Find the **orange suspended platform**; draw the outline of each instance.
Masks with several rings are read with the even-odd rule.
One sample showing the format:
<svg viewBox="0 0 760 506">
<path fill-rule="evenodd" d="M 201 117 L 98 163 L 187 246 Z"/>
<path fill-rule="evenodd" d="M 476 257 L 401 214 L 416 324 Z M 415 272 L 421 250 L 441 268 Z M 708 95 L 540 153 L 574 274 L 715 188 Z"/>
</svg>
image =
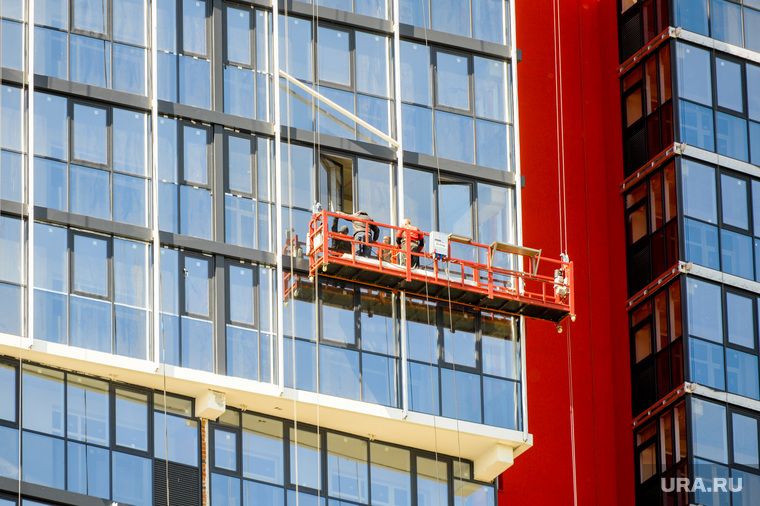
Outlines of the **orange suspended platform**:
<svg viewBox="0 0 760 506">
<path fill-rule="evenodd" d="M 487 245 L 475 243 L 466 238 L 432 232 L 435 249 L 428 248 L 432 234 L 421 232 L 425 239 L 425 251 L 415 252 L 411 250 L 410 229 L 360 219 L 349 215 L 323 210 L 314 214 L 309 226 L 307 253 L 311 280 L 317 274 L 426 297 L 519 316 L 559 323 L 569 316 L 575 320 L 573 265 L 570 261 L 541 258 L 541 251 L 519 246 L 497 242 Z M 368 232 L 374 224 L 391 239 L 391 244 L 371 241 L 371 233 L 366 233 L 364 241 L 359 241 L 352 236 L 337 232 L 340 219 L 352 226 L 357 222 L 363 222 Z M 297 237 L 293 237 L 285 249 L 300 248 Z M 371 248 L 369 256 L 359 255 L 362 248 Z M 407 262 L 403 260 L 418 257 L 419 262 Z M 400 246 L 396 246 L 396 237 L 403 239 Z M 527 271 L 519 270 L 521 266 L 529 266 Z"/>
</svg>

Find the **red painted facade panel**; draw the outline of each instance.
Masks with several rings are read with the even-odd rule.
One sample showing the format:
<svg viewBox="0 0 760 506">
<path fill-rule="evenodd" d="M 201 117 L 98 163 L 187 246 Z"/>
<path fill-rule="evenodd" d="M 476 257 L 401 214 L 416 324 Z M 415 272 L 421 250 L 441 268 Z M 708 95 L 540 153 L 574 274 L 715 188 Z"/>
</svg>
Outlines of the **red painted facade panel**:
<svg viewBox="0 0 760 506">
<path fill-rule="evenodd" d="M 527 182 L 522 194 L 524 245 L 543 249 L 543 255 L 557 259 L 564 248 L 575 265 L 577 322 L 564 324 L 565 332 L 559 335 L 553 325 L 543 322 L 527 322 L 527 385 L 529 428 L 534 437 L 534 447 L 516 459 L 515 463 L 504 475 L 499 504 L 616 504 L 626 506 L 635 504 L 631 420 L 629 342 L 627 334 L 624 225 L 619 184 L 623 180 L 619 93 L 616 0 L 516 1 L 517 47 L 522 50 L 523 61 L 518 64 L 518 81 L 521 169 Z M 562 137 L 565 149 L 558 143 L 557 76 L 561 76 Z M 556 53 L 560 53 L 561 73 L 554 64 Z M 557 31 L 553 20 L 560 19 Z M 555 18 L 555 2 L 560 11 Z"/>
</svg>

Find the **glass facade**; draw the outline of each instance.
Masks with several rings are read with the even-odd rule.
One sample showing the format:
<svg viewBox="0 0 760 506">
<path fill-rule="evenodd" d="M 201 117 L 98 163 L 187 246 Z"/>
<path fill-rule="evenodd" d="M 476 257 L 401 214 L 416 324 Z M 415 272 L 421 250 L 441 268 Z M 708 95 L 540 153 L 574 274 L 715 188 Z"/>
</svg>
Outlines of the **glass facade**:
<svg viewBox="0 0 760 506">
<path fill-rule="evenodd" d="M 757 463 L 757 448 L 760 390 L 757 335 L 759 256 L 756 222 L 760 188 L 757 167 L 760 162 L 760 109 L 757 100 L 760 77 L 757 39 L 760 3 L 754 0 L 638 1 L 622 0 L 619 22 L 623 68 L 621 79 L 622 126 L 625 155 L 625 213 L 628 242 L 628 291 L 637 504 L 751 505 L 760 493 L 760 469 Z M 668 26 L 666 20 L 686 33 L 655 41 L 655 36 Z M 704 487 L 677 488 L 678 478 L 708 485 Z M 641 59 L 633 58 L 634 53 L 649 44 L 649 50 Z"/>
<path fill-rule="evenodd" d="M 484 243 L 519 241 L 511 19 L 511 2 L 499 0 L 400 2 L 398 34 L 393 3 L 385 0 L 319 0 L 284 3 L 184 0 L 36 0 L 31 27 L 28 2 L 8 0 L 0 4 L 0 115 L 0 342 L 11 347 L 33 342 L 39 365 L 10 359 L 0 364 L 0 476 L 120 503 L 161 506 L 168 486 L 174 502 L 199 504 L 208 471 L 211 503 L 432 504 L 494 506 L 495 485 L 475 480 L 473 461 L 386 441 L 303 424 L 295 414 L 277 419 L 274 406 L 257 415 L 238 398 L 218 421 L 205 424 L 196 414 L 189 383 L 265 396 L 273 404 L 285 396 L 319 395 L 372 421 L 405 417 L 408 410 L 434 425 L 434 416 L 466 422 L 473 437 L 482 429 L 520 447 L 525 415 L 523 356 L 519 320 L 507 315 L 426 300 L 397 291 L 328 279 L 309 280 L 303 257 L 314 202 L 347 215 L 363 209 L 377 222 L 397 226 L 407 217 L 425 231 L 440 230 Z M 402 145 L 405 164 L 397 147 L 357 122 L 357 116 Z M 282 70 L 319 95 L 316 99 L 281 75 Z M 153 376 L 161 369 L 170 379 L 161 393 Z"/>
</svg>

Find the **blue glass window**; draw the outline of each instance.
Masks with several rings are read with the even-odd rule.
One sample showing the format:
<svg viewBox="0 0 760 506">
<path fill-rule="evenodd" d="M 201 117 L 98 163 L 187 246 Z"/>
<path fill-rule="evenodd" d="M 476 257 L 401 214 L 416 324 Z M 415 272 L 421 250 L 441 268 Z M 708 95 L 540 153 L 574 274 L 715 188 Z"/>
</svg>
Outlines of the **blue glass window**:
<svg viewBox="0 0 760 506">
<path fill-rule="evenodd" d="M 327 433 L 327 461 L 328 483 L 328 494 L 334 497 L 356 501 L 362 503 L 368 503 L 368 443 L 364 440 L 348 437 L 332 433 Z"/>
<path fill-rule="evenodd" d="M 753 312 L 754 300 L 751 298 L 742 296 L 735 293 L 728 292 L 726 295 L 726 319 L 728 327 L 727 338 L 729 343 L 753 349 L 755 348 L 754 323 L 754 310 Z"/>
<path fill-rule="evenodd" d="M 726 391 L 750 398 L 760 401 L 760 376 L 758 376 L 758 356 L 741 352 L 737 350 L 726 349 Z"/>
<path fill-rule="evenodd" d="M 261 480 L 269 483 L 284 484 L 284 460 L 282 439 L 283 435 L 283 428 L 281 422 L 251 414 L 243 413 L 242 457 L 244 477 Z M 259 464 L 265 461 L 272 464 L 264 466 Z"/>
<path fill-rule="evenodd" d="M 402 118 L 404 126 L 402 138 L 404 147 L 407 150 L 430 155 L 433 155 L 433 137 L 432 112 L 430 109 L 404 104 L 402 104 Z"/>
<path fill-rule="evenodd" d="M 373 442 L 370 444 L 371 462 L 371 492 L 374 500 L 379 500 L 391 506 L 399 506 L 411 504 L 411 464 L 409 451 L 404 449 Z"/>
<path fill-rule="evenodd" d="M 16 368 L 8 364 L 0 363 L 0 419 L 12 422 L 16 422 L 16 403 L 18 390 L 16 376 Z"/>
<path fill-rule="evenodd" d="M 119 44 L 113 44 L 113 89 L 143 95 L 145 95 L 147 90 L 146 79 L 146 68 L 147 52 L 145 49 Z M 173 80 L 174 85 L 173 89 L 176 89 L 176 76 Z M 164 53 L 159 53 L 159 60 Z M 170 73 L 170 83 L 172 82 Z M 163 84 L 163 80 L 159 82 Z"/>
<path fill-rule="evenodd" d="M 99 87 L 111 87 L 111 43 L 103 40 L 71 34 L 70 39 L 71 61 L 71 80 Z"/>
<path fill-rule="evenodd" d="M 112 324 L 111 319 L 111 303 L 82 297 L 70 296 L 70 345 L 108 353 L 112 352 L 111 339 Z"/>
<path fill-rule="evenodd" d="M 445 462 L 437 461 L 421 457 L 417 457 L 417 503 L 429 506 L 444 506 L 448 505 L 448 464 Z"/>
<path fill-rule="evenodd" d="M 67 383 L 67 438 L 87 443 L 93 443 L 105 446 L 109 445 L 110 435 L 109 386 L 107 382 L 81 376 L 69 375 Z"/>
<path fill-rule="evenodd" d="M 741 6 L 735 3 L 725 0 L 712 0 L 711 7 L 711 16 L 712 37 L 719 40 L 740 46 L 742 46 L 742 23 Z"/>
<path fill-rule="evenodd" d="M 24 431 L 22 438 L 22 480 L 28 482 L 59 489 L 64 489 L 66 468 L 65 459 L 65 448 L 63 440 Z"/>
<path fill-rule="evenodd" d="M 708 0 L 681 0 L 676 3 L 677 6 L 676 13 L 677 20 L 676 25 L 681 26 L 685 29 L 691 31 L 707 36 L 709 36 L 708 14 Z"/>
<path fill-rule="evenodd" d="M 198 189 L 185 186 L 180 186 L 180 192 L 182 231 L 183 234 L 209 239 L 211 238 L 211 195 L 208 190 Z"/>
<path fill-rule="evenodd" d="M 748 64 L 745 66 L 746 70 L 747 88 L 748 110 L 749 117 L 756 120 L 760 120 L 760 67 L 755 65 Z"/>
<path fill-rule="evenodd" d="M 112 497 L 114 501 L 140 506 L 150 506 L 153 502 L 153 492 L 152 463 L 151 459 L 119 452 L 112 452 Z"/>
<path fill-rule="evenodd" d="M 356 68 L 356 90 L 360 92 L 384 97 L 388 97 L 390 85 L 389 78 L 389 53 L 388 38 L 379 35 L 356 31 L 355 36 Z"/>
<path fill-rule="evenodd" d="M 321 476 L 320 461 L 321 447 L 319 434 L 310 430 L 290 428 L 290 482 L 298 486 L 320 490 L 321 488 Z"/>
<path fill-rule="evenodd" d="M 409 383 L 408 402 L 410 410 L 424 413 L 435 414 L 439 414 L 438 373 L 438 368 L 413 362 L 408 363 L 408 381 Z"/>
<path fill-rule="evenodd" d="M 251 51 L 251 26 L 250 11 L 231 7 L 227 4 L 226 9 L 227 59 L 231 61 L 247 64 L 252 64 Z"/>
<path fill-rule="evenodd" d="M 514 382 L 483 376 L 483 392 L 484 424 L 516 430 L 521 430 L 521 408 L 520 385 Z"/>
<path fill-rule="evenodd" d="M 209 371 L 213 371 L 214 356 L 213 347 L 213 329 L 211 321 L 200 320 L 183 316 L 181 319 L 181 366 L 195 369 Z"/>
<path fill-rule="evenodd" d="M 65 412 L 64 405 L 64 373 L 50 369 L 29 365 L 24 365 L 22 372 L 23 393 L 21 408 L 24 412 L 22 428 L 56 436 L 63 436 L 65 432 L 64 417 Z"/>
<path fill-rule="evenodd" d="M 311 43 L 312 39 L 312 24 L 308 21 L 292 17 L 279 17 L 280 55 L 280 67 L 290 75 L 299 79 L 309 81 L 313 81 L 313 67 Z"/>
<path fill-rule="evenodd" d="M 148 176 L 148 159 L 147 155 L 148 139 L 147 115 L 143 113 L 114 108 L 113 113 L 113 168 L 117 171 L 133 175 Z"/>
<path fill-rule="evenodd" d="M 35 307 L 44 307 L 47 311 L 35 311 L 34 318 L 35 338 L 51 342 L 61 343 L 65 344 L 67 339 L 68 321 L 67 295 L 40 290 L 35 290 L 34 295 L 34 301 Z"/>
<path fill-rule="evenodd" d="M 61 97 L 39 93 L 35 93 L 35 112 L 34 116 L 35 154 L 67 161 L 68 155 L 67 99 Z"/>
<path fill-rule="evenodd" d="M 325 81 L 346 86 L 351 86 L 350 41 L 350 32 L 332 29 L 321 26 L 318 29 L 318 63 L 319 79 Z"/>
<path fill-rule="evenodd" d="M 739 112 L 743 112 L 743 82 L 741 65 L 732 61 L 716 58 L 716 77 L 718 106 L 728 108 Z"/>
<path fill-rule="evenodd" d="M 145 45 L 146 34 L 145 5 L 143 0 L 113 0 L 113 35 L 115 39 L 124 42 L 140 45 Z M 159 2 L 162 4 L 166 2 Z"/>
<path fill-rule="evenodd" d="M 360 399 L 360 391 L 361 379 L 359 363 L 359 352 L 330 346 L 320 346 L 319 354 L 320 366 L 320 392 L 327 394 L 352 399 Z"/>
<path fill-rule="evenodd" d="M 508 66 L 505 62 L 478 57 L 474 57 L 474 78 L 475 100 L 475 111 L 477 116 L 500 121 L 507 121 L 509 117 L 506 87 Z"/>
<path fill-rule="evenodd" d="M 689 160 L 683 159 L 682 163 L 683 197 L 684 214 L 711 223 L 717 223 L 717 195 L 715 175 L 715 169 Z"/>
<path fill-rule="evenodd" d="M 205 0 L 182 0 L 182 6 L 183 46 L 183 50 L 202 55 L 206 55 L 206 22 L 207 10 Z"/>
<path fill-rule="evenodd" d="M 720 390 L 725 390 L 724 348 L 720 345 L 713 344 L 697 339 L 691 339 L 689 353 L 690 358 L 691 380 L 699 384 L 705 385 Z"/>
<path fill-rule="evenodd" d="M 437 104 L 465 110 L 470 110 L 469 61 L 468 57 L 461 55 L 447 53 L 440 51 L 436 52 L 437 84 Z"/>
<path fill-rule="evenodd" d="M 448 393 L 442 397 L 442 416 L 478 423 L 482 423 L 481 404 L 482 400 L 481 389 L 481 379 L 479 375 L 457 370 L 441 368 L 441 390 Z"/>
<path fill-rule="evenodd" d="M 23 243 L 23 222 L 18 219 L 5 216 L 0 216 L 0 258 L 4 259 L 0 265 L 0 281 L 7 281 L 19 284 L 23 282 L 22 259 Z"/>
<path fill-rule="evenodd" d="M 753 243 L 751 237 L 726 230 L 721 230 L 721 250 L 722 270 L 727 273 L 750 279 L 754 279 Z"/>
<path fill-rule="evenodd" d="M 163 395 L 156 395 L 154 402 L 155 406 L 154 417 L 154 447 L 155 457 L 161 459 L 167 459 L 167 448 L 168 450 L 168 460 L 174 462 L 192 466 L 198 466 L 199 444 L 199 433 L 198 422 L 187 417 L 192 415 L 192 401 L 168 397 L 166 403 L 166 414 L 164 410 Z"/>
<path fill-rule="evenodd" d="M 147 311 L 118 305 L 115 308 L 115 328 L 114 353 L 119 355 L 142 359 L 147 359 L 148 345 L 147 343 L 149 316 Z"/>
<path fill-rule="evenodd" d="M 148 451 L 148 418 L 147 395 L 139 392 L 118 388 L 115 391 L 115 441 L 117 445 L 136 450 Z"/>
<path fill-rule="evenodd" d="M 160 50 L 175 52 L 177 49 L 177 30 L 176 26 L 177 22 L 177 4 L 176 0 L 161 0 L 157 2 L 157 25 L 163 28 L 157 32 L 157 45 Z"/>
<path fill-rule="evenodd" d="M 390 357 L 386 357 L 365 353 L 362 356 L 362 396 L 365 401 L 388 406 L 396 406 L 397 402 L 396 371 L 396 360 Z"/>
<path fill-rule="evenodd" d="M 709 108 L 703 107 L 689 102 L 681 101 L 680 105 L 681 111 L 680 117 L 681 125 L 681 140 L 686 143 L 709 151 L 715 151 L 715 144 L 713 119 L 713 110 Z M 727 142 L 724 142 L 722 148 L 728 149 Z M 724 124 L 724 135 L 728 125 Z"/>
<path fill-rule="evenodd" d="M 188 125 L 183 125 L 183 146 L 184 168 L 184 180 L 204 184 L 208 183 L 208 131 L 204 128 L 198 128 Z"/>
<path fill-rule="evenodd" d="M 467 37 L 470 36 L 470 6 L 468 1 L 452 0 L 431 0 L 432 29 Z"/>
<path fill-rule="evenodd" d="M 733 177 L 726 174 L 721 174 L 721 189 L 722 219 L 724 224 L 747 230 L 749 226 L 748 201 L 748 185 L 746 180 Z"/>
<path fill-rule="evenodd" d="M 67 41 L 68 37 L 67 33 L 36 26 L 34 27 L 35 41 L 35 53 L 34 57 L 35 73 L 62 79 L 66 79 L 68 74 L 68 54 Z M 35 3 L 35 8 L 39 5 Z"/>
<path fill-rule="evenodd" d="M 505 37 L 509 26 L 505 26 L 505 8 L 509 5 L 501 0 L 472 0 L 473 34 L 474 38 L 488 41 L 500 44 L 506 44 Z"/>
<path fill-rule="evenodd" d="M 110 457 L 109 450 L 92 446 L 69 442 L 67 446 L 67 490 L 106 499 L 110 498 Z"/>
<path fill-rule="evenodd" d="M 436 144 L 439 156 L 467 163 L 474 163 L 474 127 L 473 118 L 440 111 L 435 111 L 435 124 Z"/>
<path fill-rule="evenodd" d="M 679 94 L 680 98 L 697 102 L 708 106 L 712 106 L 712 87 L 711 56 L 709 51 L 683 44 L 679 44 L 677 50 L 677 57 L 679 84 Z"/>
<path fill-rule="evenodd" d="M 477 164 L 484 166 L 502 170 L 509 170 L 509 160 L 508 151 L 509 141 L 508 126 L 504 124 L 480 120 L 476 120 L 477 160 Z"/>
<path fill-rule="evenodd" d="M 5 301 L 4 309 L 0 316 L 0 332 L 15 335 L 22 335 L 22 316 L 21 307 L 24 299 L 22 287 L 15 285 L 0 283 L 0 300 Z"/>
<path fill-rule="evenodd" d="M 179 102 L 183 104 L 208 109 L 210 108 L 210 76 L 211 66 L 209 61 L 181 55 L 179 57 Z M 185 0 L 186 4 L 189 1 L 193 2 L 194 0 Z M 188 33 L 185 28 L 184 33 Z"/>
<path fill-rule="evenodd" d="M 74 238 L 74 291 L 82 292 L 95 295 L 108 296 L 108 241 L 99 238 L 76 234 Z"/>
<path fill-rule="evenodd" d="M 698 336 L 719 343 L 723 343 L 723 332 L 722 311 L 716 311 L 722 306 L 720 286 L 694 279 L 689 277 L 687 284 L 688 328 L 691 335 Z"/>
<path fill-rule="evenodd" d="M 177 55 L 172 54 L 159 51 L 157 54 L 157 72 L 160 77 L 158 83 L 158 99 L 173 102 L 177 102 L 178 93 L 177 88 L 178 81 L 177 68 Z M 161 33 L 163 29 L 158 31 Z"/>
<path fill-rule="evenodd" d="M 115 221 L 123 222 L 140 226 L 147 226 L 148 192 L 148 180 L 119 174 L 113 174 L 113 216 Z"/>
<path fill-rule="evenodd" d="M 717 137 L 717 153 L 744 161 L 748 161 L 748 151 L 747 124 L 746 120 L 727 114 L 718 111 L 716 115 Z"/>
<path fill-rule="evenodd" d="M 18 202 L 22 201 L 22 197 L 23 177 L 22 173 L 23 155 L 6 151 L 0 151 L 0 198 Z M 34 188 L 38 188 L 37 183 Z"/>
<path fill-rule="evenodd" d="M 225 242 L 254 249 L 256 240 L 256 201 L 242 197 L 230 195 L 225 195 Z"/>
<path fill-rule="evenodd" d="M 111 216 L 110 187 L 110 173 L 106 171 L 79 166 L 71 165 L 70 170 L 70 212 L 108 220 Z"/>
<path fill-rule="evenodd" d="M 72 0 L 74 7 L 73 23 L 74 27 L 82 30 L 103 33 L 105 32 L 108 18 L 110 4 L 104 0 Z"/>
<path fill-rule="evenodd" d="M 37 288 L 42 288 L 59 292 L 66 292 L 68 288 L 68 250 L 67 229 L 38 223 L 34 223 L 35 233 L 34 256 L 36 276 L 34 281 Z"/>
<path fill-rule="evenodd" d="M 230 66 L 226 66 L 224 70 L 224 109 L 227 113 L 254 119 L 255 117 L 255 102 L 254 98 L 256 74 L 254 71 Z"/>
<path fill-rule="evenodd" d="M 209 305 L 209 288 L 210 266 L 209 261 L 205 259 L 196 257 L 186 257 L 184 266 L 185 278 L 185 311 L 190 314 L 206 316 L 210 316 Z"/>
<path fill-rule="evenodd" d="M 226 332 L 227 375 L 251 379 L 259 381 L 259 362 L 258 331 L 226 325 Z M 266 358 L 268 363 L 269 357 L 261 356 L 262 360 Z"/>
<path fill-rule="evenodd" d="M 429 48 L 425 45 L 413 43 L 405 41 L 401 41 L 401 97 L 403 101 L 424 105 L 431 105 L 430 92 L 430 63 Z"/>
<path fill-rule="evenodd" d="M 317 391 L 316 356 L 316 345 L 313 343 L 287 338 L 284 343 L 285 383 L 286 387 L 295 388 L 302 390 L 313 391 Z M 295 360 L 292 358 L 295 354 Z"/>
<path fill-rule="evenodd" d="M 692 438 L 694 455 L 722 463 L 727 463 L 728 457 L 726 437 L 727 433 L 726 420 L 726 408 L 717 404 L 692 397 Z"/>
<path fill-rule="evenodd" d="M 4 67 L 6 67 L 18 70 L 23 70 L 25 65 L 23 54 L 23 45 L 19 42 L 23 40 L 24 24 L 4 19 L 0 23 L 0 42 L 2 45 L 0 48 L 0 56 Z"/>
<path fill-rule="evenodd" d="M 758 438 L 758 423 L 757 419 L 737 413 L 732 413 L 731 419 L 733 439 L 733 460 L 736 464 L 749 466 L 756 469 L 760 468 Z"/>
<path fill-rule="evenodd" d="M 16 457 L 5 460 L 3 464 L 3 469 L 4 476 L 11 479 L 18 480 L 19 474 L 18 456 L 19 452 L 19 439 L 18 430 L 3 426 L 0 426 L 0 445 L 5 451 L 7 455 L 17 456 Z M 16 506 L 15 502 L 0 500 L 0 504 L 4 506 Z"/>
<path fill-rule="evenodd" d="M 22 107 L 22 98 L 24 95 L 19 88 L 3 85 L 0 89 L 2 93 L 0 97 L 0 112 L 2 113 L 3 121 L 0 125 L 0 147 L 19 151 L 23 150 Z M 7 66 L 5 61 L 3 59 L 3 66 Z"/>
<path fill-rule="evenodd" d="M 68 0 L 42 0 L 34 3 L 35 11 L 35 23 L 56 28 L 67 29 L 69 16 Z"/>
</svg>

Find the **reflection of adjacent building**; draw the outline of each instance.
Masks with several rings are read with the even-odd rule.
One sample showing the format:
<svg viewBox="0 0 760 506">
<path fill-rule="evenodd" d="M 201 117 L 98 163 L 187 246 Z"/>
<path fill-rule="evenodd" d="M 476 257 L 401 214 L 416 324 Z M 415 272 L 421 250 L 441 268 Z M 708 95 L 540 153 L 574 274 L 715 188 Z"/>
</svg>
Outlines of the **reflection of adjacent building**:
<svg viewBox="0 0 760 506">
<path fill-rule="evenodd" d="M 621 188 L 625 201 L 628 245 L 627 261 L 631 354 L 637 504 L 755 504 L 760 493 L 759 449 L 760 401 L 757 334 L 759 279 L 757 228 L 759 222 L 760 185 L 757 164 L 760 159 L 760 56 L 757 38 L 760 16 L 757 2 L 690 1 L 622 3 L 620 76 L 622 97 L 625 182 Z M 713 487 L 702 490 L 681 491 L 661 488 L 671 478 L 703 479 L 713 485 L 713 479 L 742 480 L 741 490 L 724 492 Z"/>
<path fill-rule="evenodd" d="M 309 279 L 308 232 L 315 201 L 332 213 L 366 211 L 390 233 L 405 217 L 426 233 L 435 230 L 461 238 L 459 254 L 482 263 L 471 245 L 520 244 L 519 163 L 516 153 L 513 17 L 507 2 L 320 2 L 134 1 L 70 2 L 47 0 L 2 5 L 0 214 L 0 504 L 82 504 L 94 500 L 137 505 L 186 504 L 241 506 L 253 504 L 495 505 L 497 476 L 534 444 L 527 427 L 523 324 L 499 306 L 484 310 L 470 300 L 450 300 L 438 286 L 436 298 L 402 287 L 374 286 L 366 280 Z M 306 92 L 284 73 L 315 93 Z"/>
</svg>

